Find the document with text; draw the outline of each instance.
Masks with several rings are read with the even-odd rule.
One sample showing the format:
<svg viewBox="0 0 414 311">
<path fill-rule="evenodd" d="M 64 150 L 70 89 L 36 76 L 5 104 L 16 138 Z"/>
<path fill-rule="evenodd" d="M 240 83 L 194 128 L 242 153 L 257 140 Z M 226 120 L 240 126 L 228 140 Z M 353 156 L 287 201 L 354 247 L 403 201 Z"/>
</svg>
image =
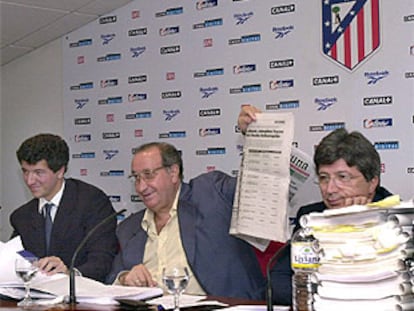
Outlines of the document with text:
<svg viewBox="0 0 414 311">
<path fill-rule="evenodd" d="M 265 250 L 270 240 L 281 241 L 286 241 L 288 199 L 289 201 L 290 169 L 290 161 L 294 131 L 294 117 L 292 113 L 261 113 L 256 115 L 258 120 L 250 124 L 246 132 L 242 158 L 235 195 L 230 233 L 243 239 L 261 250 Z"/>
<path fill-rule="evenodd" d="M 316 180 L 317 177 L 312 157 L 298 148 L 292 147 L 290 162 L 290 174 L 289 197 L 289 206 L 287 224 L 288 222 L 288 227 L 287 238 L 290 238 L 297 221 L 296 218 L 297 213 L 301 206 L 303 206 L 312 202 L 317 202 L 322 200 L 318 184 Z"/>
</svg>

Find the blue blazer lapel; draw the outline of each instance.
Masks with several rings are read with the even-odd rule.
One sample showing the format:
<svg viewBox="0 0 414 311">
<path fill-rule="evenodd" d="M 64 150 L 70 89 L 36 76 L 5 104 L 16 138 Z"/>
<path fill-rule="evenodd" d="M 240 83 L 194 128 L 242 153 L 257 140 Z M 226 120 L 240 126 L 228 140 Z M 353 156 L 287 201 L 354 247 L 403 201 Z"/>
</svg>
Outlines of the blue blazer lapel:
<svg viewBox="0 0 414 311">
<path fill-rule="evenodd" d="M 187 192 L 188 185 L 183 184 L 180 195 L 178 203 L 177 211 L 180 230 L 180 234 L 184 250 L 186 254 L 189 263 L 193 268 L 195 263 L 196 243 L 196 230 L 197 220 L 196 209 L 190 204 L 185 199 Z"/>
<path fill-rule="evenodd" d="M 144 210 L 138 214 L 133 215 L 130 222 L 127 225 L 129 229 L 123 230 L 123 235 L 119 239 L 126 242 L 120 246 L 123 248 L 124 254 L 123 253 L 124 266 L 125 268 L 129 269 L 138 263 L 142 263 L 145 249 L 145 246 L 148 236 L 146 231 L 142 229 L 141 224 L 144 213 Z"/>
</svg>

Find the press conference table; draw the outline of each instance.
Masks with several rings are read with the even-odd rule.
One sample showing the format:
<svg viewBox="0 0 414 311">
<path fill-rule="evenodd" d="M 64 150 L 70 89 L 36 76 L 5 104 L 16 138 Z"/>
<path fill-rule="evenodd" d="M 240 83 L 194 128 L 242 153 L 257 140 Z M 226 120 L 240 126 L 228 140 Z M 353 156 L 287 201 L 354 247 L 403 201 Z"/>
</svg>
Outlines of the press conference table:
<svg viewBox="0 0 414 311">
<path fill-rule="evenodd" d="M 88 311 L 92 310 L 101 311 L 112 311 L 129 310 L 133 310 L 133 308 L 128 308 L 122 307 L 118 305 L 107 305 L 85 304 L 78 304 L 74 305 L 64 304 L 59 304 L 51 306 L 36 306 L 29 308 L 24 309 L 17 306 L 17 302 L 14 300 L 6 300 L 0 298 L 0 310 L 29 310 L 52 311 L 64 311 L 68 310 L 81 311 Z M 207 298 L 207 300 L 213 300 L 218 301 L 229 304 L 230 306 L 235 305 L 265 305 L 265 301 L 255 301 L 244 299 L 233 298 L 217 297 L 212 296 Z M 184 311 L 206 311 L 214 309 L 210 306 L 194 306 L 196 307 L 180 308 Z"/>
</svg>

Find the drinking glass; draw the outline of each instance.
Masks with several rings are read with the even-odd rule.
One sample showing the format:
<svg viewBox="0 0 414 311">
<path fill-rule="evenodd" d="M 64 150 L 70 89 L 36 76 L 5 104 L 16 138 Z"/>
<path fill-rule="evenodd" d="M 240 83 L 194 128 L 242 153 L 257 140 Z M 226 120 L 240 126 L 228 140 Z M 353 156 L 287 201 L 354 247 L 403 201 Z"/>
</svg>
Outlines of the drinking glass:
<svg viewBox="0 0 414 311">
<path fill-rule="evenodd" d="M 25 289 L 25 295 L 24 299 L 17 304 L 17 305 L 22 307 L 29 306 L 33 304 L 30 294 L 30 283 L 37 273 L 38 269 L 36 265 L 39 258 L 33 257 L 20 257 L 15 260 L 15 271 L 18 277 L 22 279 L 24 283 Z"/>
<path fill-rule="evenodd" d="M 189 280 L 189 273 L 187 267 L 172 267 L 168 268 L 163 268 L 162 279 L 163 283 L 166 287 L 168 292 L 174 295 L 174 311 L 179 311 L 179 299 L 180 295 L 186 288 L 188 284 Z"/>
</svg>

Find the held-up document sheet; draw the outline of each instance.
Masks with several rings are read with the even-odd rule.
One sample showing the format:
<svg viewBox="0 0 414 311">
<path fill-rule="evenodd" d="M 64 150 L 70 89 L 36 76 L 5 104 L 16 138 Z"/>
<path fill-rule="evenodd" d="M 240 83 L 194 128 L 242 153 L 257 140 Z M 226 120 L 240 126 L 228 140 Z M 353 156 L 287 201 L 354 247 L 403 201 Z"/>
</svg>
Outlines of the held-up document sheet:
<svg viewBox="0 0 414 311">
<path fill-rule="evenodd" d="M 294 130 L 294 118 L 292 113 L 261 113 L 256 115 L 258 120 L 250 124 L 246 132 L 242 158 L 235 195 L 230 233 L 245 240 L 262 251 L 265 250 L 271 240 L 280 241 L 286 241 L 287 222 L 286 221 L 289 195 L 290 173 L 290 160 Z"/>
</svg>

